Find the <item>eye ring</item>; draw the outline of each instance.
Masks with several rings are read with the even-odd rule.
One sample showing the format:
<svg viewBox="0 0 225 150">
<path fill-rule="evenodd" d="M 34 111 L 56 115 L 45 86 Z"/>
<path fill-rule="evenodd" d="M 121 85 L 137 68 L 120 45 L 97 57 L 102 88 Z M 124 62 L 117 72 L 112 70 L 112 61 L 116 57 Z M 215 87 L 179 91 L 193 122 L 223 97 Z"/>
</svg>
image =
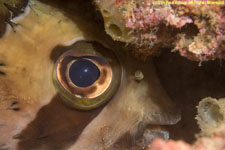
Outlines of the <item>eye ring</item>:
<svg viewBox="0 0 225 150">
<path fill-rule="evenodd" d="M 90 59 L 90 58 L 98 60 L 99 59 L 101 59 L 100 57 L 84 53 L 82 53 L 71 50 L 66 53 L 60 58 L 58 63 L 57 64 L 57 70 L 56 68 L 57 78 L 58 80 L 65 89 L 70 92 L 70 94 L 76 95 L 76 97 L 80 97 L 85 98 L 92 99 L 97 97 L 106 91 L 108 87 L 109 87 L 112 80 L 112 70 L 109 64 L 103 59 L 101 61 L 101 63 L 98 61 L 93 62 L 93 60 L 89 60 L 92 62 L 98 67 L 100 71 L 100 75 L 98 79 L 91 85 L 87 87 L 79 87 L 74 84 L 69 76 L 69 72 L 71 65 L 79 59 L 83 58 L 84 59 Z M 65 63 L 67 63 L 65 59 L 67 59 L 66 56 L 68 57 L 74 56 L 73 61 L 69 62 L 69 63 L 66 68 L 66 74 L 65 76 L 63 75 Z"/>
<path fill-rule="evenodd" d="M 118 60 L 113 60 L 108 58 L 103 57 L 98 51 L 89 45 L 82 49 L 76 48 L 76 46 L 70 50 L 61 55 L 56 62 L 53 73 L 53 80 L 56 88 L 59 94 L 65 102 L 69 104 L 69 105 L 78 109 L 85 110 L 89 110 L 97 107 L 107 102 L 115 93 L 119 86 L 121 77 L 121 69 Z M 97 67 L 100 73 L 96 81 L 93 80 L 91 85 L 86 86 L 82 86 L 76 85 L 70 75 L 71 66 L 78 62 L 78 64 L 83 61 L 88 62 L 93 65 Z M 80 43 L 86 45 L 91 43 Z M 79 43 L 77 47 L 80 47 Z"/>
</svg>

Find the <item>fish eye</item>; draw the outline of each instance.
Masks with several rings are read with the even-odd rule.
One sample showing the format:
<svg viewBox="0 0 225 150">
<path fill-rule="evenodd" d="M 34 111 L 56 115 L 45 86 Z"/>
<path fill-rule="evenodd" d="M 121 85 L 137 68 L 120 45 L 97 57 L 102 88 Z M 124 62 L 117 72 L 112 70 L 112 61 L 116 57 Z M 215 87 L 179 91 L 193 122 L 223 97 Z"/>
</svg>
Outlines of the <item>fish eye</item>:
<svg viewBox="0 0 225 150">
<path fill-rule="evenodd" d="M 68 70 L 69 78 L 72 83 L 78 87 L 83 88 L 90 86 L 97 81 L 100 75 L 100 71 L 98 65 L 91 61 L 92 60 L 85 59 L 85 57 L 83 58 L 79 58 L 77 59 L 70 65 Z M 110 76 L 111 74 L 111 68 L 110 70 Z M 104 63 L 107 64 L 107 62 Z M 99 59 L 101 59 L 100 57 Z M 103 60 L 104 62 L 104 59 Z"/>
<path fill-rule="evenodd" d="M 66 103 L 75 108 L 82 110 L 89 110 L 100 106 L 109 101 L 119 87 L 121 78 L 121 69 L 120 64 L 115 54 L 110 49 L 106 48 L 100 44 L 95 42 L 83 42 L 77 42 L 65 52 L 60 56 L 56 62 L 53 73 L 53 80 L 56 88 L 59 94 Z"/>
</svg>

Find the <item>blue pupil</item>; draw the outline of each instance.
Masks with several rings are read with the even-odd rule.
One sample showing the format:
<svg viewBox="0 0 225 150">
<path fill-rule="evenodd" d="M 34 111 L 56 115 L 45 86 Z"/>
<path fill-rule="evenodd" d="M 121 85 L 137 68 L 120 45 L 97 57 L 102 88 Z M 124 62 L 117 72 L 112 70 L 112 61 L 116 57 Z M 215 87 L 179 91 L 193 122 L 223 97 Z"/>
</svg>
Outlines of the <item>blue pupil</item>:
<svg viewBox="0 0 225 150">
<path fill-rule="evenodd" d="M 74 84 L 79 87 L 86 87 L 90 86 L 99 78 L 100 74 L 100 72 L 97 66 L 92 62 L 86 59 L 84 59 L 80 58 L 72 64 L 69 70 L 69 75 L 70 79 L 73 83 Z"/>
</svg>

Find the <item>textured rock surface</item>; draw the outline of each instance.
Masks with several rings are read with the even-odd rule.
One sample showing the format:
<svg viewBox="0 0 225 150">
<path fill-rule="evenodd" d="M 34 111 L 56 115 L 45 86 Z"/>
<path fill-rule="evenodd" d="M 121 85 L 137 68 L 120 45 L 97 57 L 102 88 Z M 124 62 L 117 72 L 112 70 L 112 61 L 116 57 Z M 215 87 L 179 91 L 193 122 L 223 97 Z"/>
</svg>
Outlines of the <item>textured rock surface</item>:
<svg viewBox="0 0 225 150">
<path fill-rule="evenodd" d="M 225 42 L 224 30 L 225 30 L 225 5 L 192 5 L 194 4 L 187 5 L 190 1 L 186 0 L 182 0 L 186 5 L 176 5 L 154 4 L 153 0 L 101 0 L 95 0 L 95 1 L 103 15 L 105 23 L 105 28 L 107 33 L 112 36 L 113 39 L 128 43 L 135 47 L 134 55 L 140 58 L 145 59 L 149 56 L 159 51 L 159 48 L 165 46 L 170 47 L 175 51 L 179 51 L 180 55 L 188 58 L 192 60 L 200 61 L 213 60 L 216 58 L 224 58 Z"/>
<path fill-rule="evenodd" d="M 202 132 L 201 135 L 205 136 L 209 136 L 215 132 L 216 132 L 217 129 L 224 125 L 225 125 L 225 98 L 217 100 L 213 98 L 209 97 L 206 97 L 208 98 L 204 98 L 199 104 L 198 109 L 198 114 L 196 118 L 198 122 L 200 128 Z"/>
</svg>

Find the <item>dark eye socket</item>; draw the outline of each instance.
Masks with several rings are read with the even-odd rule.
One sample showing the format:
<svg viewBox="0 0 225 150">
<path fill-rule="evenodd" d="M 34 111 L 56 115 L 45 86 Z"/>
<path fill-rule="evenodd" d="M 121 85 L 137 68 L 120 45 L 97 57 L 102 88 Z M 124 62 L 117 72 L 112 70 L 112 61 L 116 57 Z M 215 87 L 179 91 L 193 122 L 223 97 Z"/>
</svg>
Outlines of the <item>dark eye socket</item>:
<svg viewBox="0 0 225 150">
<path fill-rule="evenodd" d="M 54 82 L 60 95 L 61 95 L 66 102 L 78 109 L 87 110 L 98 107 L 108 101 L 114 94 L 119 86 L 121 77 L 121 68 L 119 62 L 116 57 L 112 51 L 98 44 L 96 45 L 92 43 L 88 42 L 77 42 L 71 49 L 60 56 L 56 63 L 54 71 Z M 108 53 L 112 53 L 109 55 L 104 55 L 105 51 Z"/>
</svg>

